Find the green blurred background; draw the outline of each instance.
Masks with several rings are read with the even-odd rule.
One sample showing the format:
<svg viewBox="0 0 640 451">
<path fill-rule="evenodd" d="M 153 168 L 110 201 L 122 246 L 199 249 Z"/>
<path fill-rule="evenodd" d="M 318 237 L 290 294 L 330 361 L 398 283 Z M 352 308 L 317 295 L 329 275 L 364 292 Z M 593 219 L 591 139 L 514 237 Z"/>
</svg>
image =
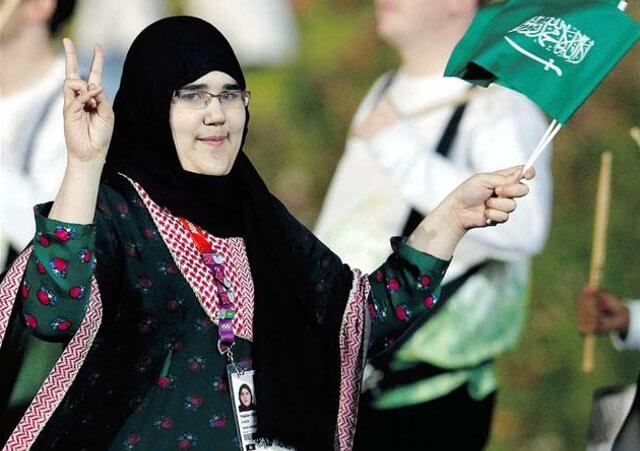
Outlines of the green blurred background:
<svg viewBox="0 0 640 451">
<path fill-rule="evenodd" d="M 604 286 L 626 296 L 640 298 L 640 148 L 629 138 L 629 128 L 640 123 L 640 46 L 636 46 L 556 138 L 553 160 L 555 183 L 553 222 L 550 238 L 544 252 L 535 259 L 528 317 L 523 335 L 516 348 L 499 361 L 500 390 L 489 450 L 551 451 L 584 449 L 592 395 L 597 387 L 634 382 L 640 369 L 639 353 L 617 353 L 607 337 L 598 339 L 595 372 L 588 376 L 581 374 L 582 339 L 577 332 L 574 299 L 588 278 L 596 185 L 601 152 L 608 148 L 614 153 L 611 213 Z M 375 37 L 373 0 L 292 0 L 300 35 L 300 53 L 294 63 L 275 69 L 249 69 L 247 76 L 252 95 L 250 132 L 246 149 L 270 187 L 305 224 L 312 227 L 333 172 L 342 152 L 350 121 L 361 99 L 378 75 L 399 65 L 397 55 Z M 628 11 L 636 20 L 640 19 L 640 1 L 632 0 Z M 180 12 L 180 0 L 173 0 L 174 12 Z M 438 434 L 426 428 L 415 433 Z"/>
<path fill-rule="evenodd" d="M 582 339 L 577 332 L 574 299 L 588 278 L 596 185 L 601 152 L 608 148 L 614 153 L 611 214 L 604 286 L 627 296 L 640 298 L 640 148 L 629 138 L 629 128 L 640 123 L 640 46 L 636 46 L 556 138 L 553 162 L 555 188 L 552 231 L 544 252 L 535 259 L 528 315 L 524 333 L 516 348 L 499 361 L 500 390 L 489 450 L 565 450 L 584 449 L 593 392 L 597 387 L 635 382 L 640 367 L 639 352 L 616 352 L 607 337 L 598 339 L 594 374 L 586 376 L 581 373 Z M 398 65 L 397 55 L 375 37 L 373 2 L 368 0 L 293 1 L 300 31 L 300 54 L 294 64 L 278 69 L 249 71 L 248 81 L 253 94 L 251 128 L 247 149 L 269 185 L 304 223 L 312 227 L 333 172 L 342 152 L 350 121 L 360 101 L 377 76 Z M 640 2 L 632 1 L 628 11 L 638 20 L 640 16 Z M 438 432 L 424 428 L 425 438 Z"/>
</svg>

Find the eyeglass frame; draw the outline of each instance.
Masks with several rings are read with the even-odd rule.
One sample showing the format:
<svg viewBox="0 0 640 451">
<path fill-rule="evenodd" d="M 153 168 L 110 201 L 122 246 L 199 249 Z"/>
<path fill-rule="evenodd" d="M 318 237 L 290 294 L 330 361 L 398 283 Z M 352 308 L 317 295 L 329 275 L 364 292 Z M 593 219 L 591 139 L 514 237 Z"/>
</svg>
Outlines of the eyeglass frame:
<svg viewBox="0 0 640 451">
<path fill-rule="evenodd" d="M 173 92 L 173 97 L 178 99 L 177 95 L 179 91 L 197 93 L 201 95 L 205 95 L 208 100 L 206 100 L 204 105 L 200 108 L 192 108 L 195 110 L 201 110 L 206 108 L 210 105 L 214 98 L 217 99 L 221 106 L 224 108 L 224 105 L 221 99 L 221 96 L 226 93 L 233 92 L 239 92 L 241 97 L 242 102 L 245 108 L 247 107 L 251 98 L 251 91 L 247 90 L 238 89 L 224 90 L 218 94 L 214 94 L 210 92 L 203 90 L 178 89 Z"/>
</svg>

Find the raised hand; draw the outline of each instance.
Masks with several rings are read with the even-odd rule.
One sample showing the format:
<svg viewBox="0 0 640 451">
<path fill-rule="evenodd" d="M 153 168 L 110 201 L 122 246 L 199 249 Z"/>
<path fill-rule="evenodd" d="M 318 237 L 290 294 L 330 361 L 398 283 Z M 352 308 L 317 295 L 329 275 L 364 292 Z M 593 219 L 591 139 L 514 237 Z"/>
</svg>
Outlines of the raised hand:
<svg viewBox="0 0 640 451">
<path fill-rule="evenodd" d="M 529 191 L 528 187 L 520 181 L 522 177 L 522 166 L 514 167 L 490 173 L 481 173 L 470 178 L 455 189 L 443 203 L 449 208 L 454 216 L 455 223 L 463 230 L 487 226 L 505 222 L 509 219 L 509 214 L 516 209 L 516 203 L 514 199 L 525 196 Z M 534 177 L 535 173 L 532 168 L 523 177 L 528 180 Z"/>
<path fill-rule="evenodd" d="M 493 225 L 507 221 L 510 213 L 514 211 L 516 207 L 515 198 L 524 197 L 528 192 L 528 187 L 522 183 L 522 166 L 515 167 L 491 173 L 483 173 L 472 176 L 460 185 L 433 211 L 428 215 L 410 236 L 407 242 L 413 247 L 443 259 L 449 259 L 457 244 L 466 232 L 471 229 Z M 528 180 L 534 177 L 535 171 L 531 168 L 523 177 Z"/>
<path fill-rule="evenodd" d="M 114 122 L 114 114 L 106 95 L 103 90 L 101 82 L 104 59 L 102 48 L 97 44 L 94 49 L 93 60 L 88 78 L 84 81 L 79 74 L 75 46 L 71 39 L 65 38 L 63 42 L 65 54 L 65 73 L 66 77 L 63 88 L 64 102 L 64 129 L 69 161 L 92 162 L 100 163 L 105 161 L 113 130 Z"/>
</svg>

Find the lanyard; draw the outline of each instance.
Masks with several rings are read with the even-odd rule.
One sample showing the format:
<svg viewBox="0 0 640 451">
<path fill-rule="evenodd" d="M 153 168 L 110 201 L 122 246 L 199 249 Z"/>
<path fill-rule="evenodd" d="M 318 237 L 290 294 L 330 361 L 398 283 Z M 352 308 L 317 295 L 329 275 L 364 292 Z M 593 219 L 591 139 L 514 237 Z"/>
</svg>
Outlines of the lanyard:
<svg viewBox="0 0 640 451">
<path fill-rule="evenodd" d="M 224 258 L 222 254 L 214 251 L 211 245 L 207 240 L 204 231 L 196 225 L 183 218 L 179 218 L 183 226 L 188 231 L 204 262 L 214 276 L 214 280 L 217 290 L 217 308 L 216 317 L 219 321 L 218 328 L 218 336 L 217 347 L 220 354 L 225 355 L 233 362 L 233 356 L 231 349 L 235 342 L 235 337 L 232 322 L 236 312 L 233 305 L 234 294 L 232 290 L 230 281 L 225 274 Z"/>
</svg>

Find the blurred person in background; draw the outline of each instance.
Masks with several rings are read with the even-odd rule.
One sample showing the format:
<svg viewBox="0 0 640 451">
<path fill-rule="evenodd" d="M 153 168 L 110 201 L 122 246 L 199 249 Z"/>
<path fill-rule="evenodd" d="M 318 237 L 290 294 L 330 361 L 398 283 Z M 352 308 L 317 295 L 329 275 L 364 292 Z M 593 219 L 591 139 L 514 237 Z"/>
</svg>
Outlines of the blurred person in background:
<svg viewBox="0 0 640 451">
<path fill-rule="evenodd" d="M 75 0 L 20 0 L 13 9 L 14 2 L 2 1 L 3 24 L 0 37 L 2 63 L 0 67 L 0 264 L 0 271 L 30 241 L 35 231 L 32 209 L 33 205 L 54 198 L 62 179 L 66 163 L 66 155 L 63 130 L 61 79 L 64 75 L 64 59 L 57 51 L 54 44 L 54 37 L 71 15 L 75 4 Z"/>
<path fill-rule="evenodd" d="M 640 350 L 640 300 L 625 300 L 616 294 L 609 292 L 591 289 L 586 285 L 576 303 L 578 316 L 578 327 L 581 334 L 586 335 L 598 335 L 609 334 L 616 349 L 621 350 Z M 638 394 L 636 384 L 636 394 L 630 410 L 622 427 L 616 438 L 612 450 L 617 451 L 637 450 L 640 442 L 640 398 Z"/>
<path fill-rule="evenodd" d="M 54 44 L 56 36 L 73 13 L 75 0 L 22 0 L 15 2 L 3 0 L 0 6 L 2 14 L 0 84 L 0 271 L 32 240 L 35 229 L 32 205 L 53 199 L 65 173 L 66 155 L 63 126 L 61 81 L 64 77 L 64 56 L 58 53 Z M 16 364 L 1 368 L 0 415 L 0 438 L 4 438 L 22 414 L 62 349 L 61 343 L 49 343 L 30 338 L 21 322 L 12 317 L 5 341 L 16 346 L 2 350 L 3 357 Z"/>
<path fill-rule="evenodd" d="M 380 0 L 376 2 L 377 34 L 401 53 L 402 67 L 379 78 L 358 108 L 343 155 L 329 189 L 315 231 L 338 256 L 365 270 L 371 270 L 390 253 L 382 237 L 406 234 L 445 197 L 447 192 L 471 174 L 525 162 L 548 125 L 541 111 L 522 95 L 497 86 L 478 92 L 462 79 L 441 77 L 449 57 L 483 2 L 476 0 Z M 489 228 L 469 233 L 459 245 L 444 282 L 439 311 L 407 340 L 396 344 L 392 351 L 370 363 L 367 394 L 361 401 L 355 449 L 424 449 L 455 449 L 474 450 L 483 448 L 487 442 L 498 384 L 494 375 L 494 360 L 516 342 L 523 324 L 529 277 L 529 259 L 543 248 L 549 229 L 552 194 L 549 151 L 537 165 L 538 176 L 531 186 L 531 196 L 519 205 L 512 222 L 499 231 Z M 416 285 L 429 284 L 429 280 L 416 280 Z"/>
</svg>

